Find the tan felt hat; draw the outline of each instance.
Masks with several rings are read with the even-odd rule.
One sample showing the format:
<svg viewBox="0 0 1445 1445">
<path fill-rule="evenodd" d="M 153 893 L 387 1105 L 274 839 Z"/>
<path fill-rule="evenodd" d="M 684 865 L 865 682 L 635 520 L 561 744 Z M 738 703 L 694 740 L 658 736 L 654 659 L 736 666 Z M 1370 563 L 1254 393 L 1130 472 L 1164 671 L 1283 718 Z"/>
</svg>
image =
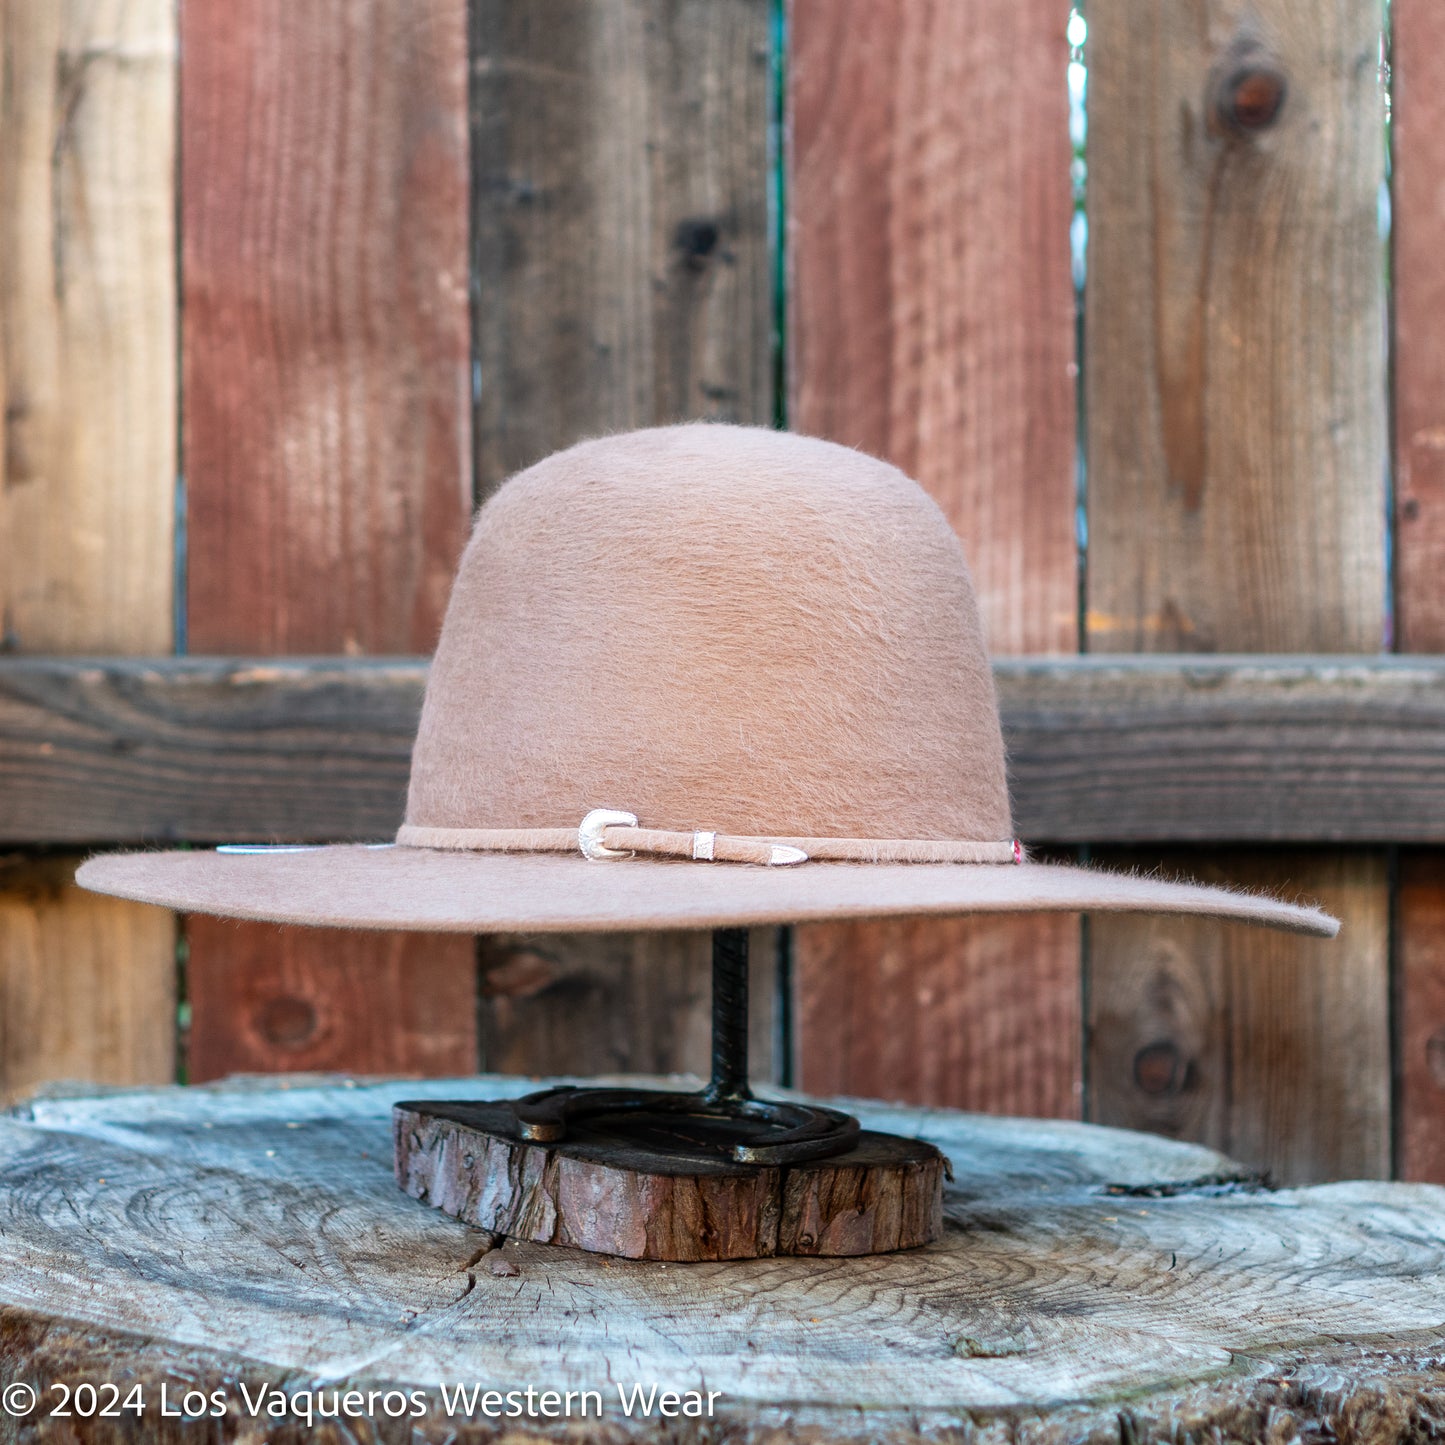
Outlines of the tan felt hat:
<svg viewBox="0 0 1445 1445">
<path fill-rule="evenodd" d="M 890 465 L 833 443 L 759 429 L 698 423 L 586 441 L 515 476 L 483 507 L 460 566 L 427 687 L 403 824 L 393 844 L 114 854 L 88 860 L 77 879 L 94 890 L 189 911 L 316 925 L 479 932 L 709 927 L 847 917 L 1047 910 L 1207 914 L 1331 936 L 1339 924 L 1318 909 L 1233 890 L 1030 862 L 1012 836 L 1003 749 L 992 679 L 969 572 L 953 529 L 923 489 Z"/>
</svg>

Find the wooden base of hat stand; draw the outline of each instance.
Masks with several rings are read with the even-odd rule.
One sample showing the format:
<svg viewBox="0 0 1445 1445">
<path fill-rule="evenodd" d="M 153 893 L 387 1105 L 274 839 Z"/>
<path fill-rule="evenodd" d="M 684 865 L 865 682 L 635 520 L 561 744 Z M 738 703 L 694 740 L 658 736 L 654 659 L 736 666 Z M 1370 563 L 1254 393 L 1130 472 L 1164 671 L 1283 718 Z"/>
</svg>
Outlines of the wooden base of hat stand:
<svg viewBox="0 0 1445 1445">
<path fill-rule="evenodd" d="M 878 1254 L 925 1245 L 941 1234 L 944 1156 L 919 1140 L 860 1130 L 856 1120 L 835 1110 L 755 1099 L 747 1085 L 747 931 L 717 930 L 713 958 L 713 1077 L 707 1089 L 695 1094 L 649 1090 L 564 1088 L 507 1101 L 411 1101 L 394 1106 L 395 1169 L 400 1187 L 414 1198 L 496 1234 L 638 1259 L 696 1261 L 795 1255 L 850 1256 Z"/>
</svg>

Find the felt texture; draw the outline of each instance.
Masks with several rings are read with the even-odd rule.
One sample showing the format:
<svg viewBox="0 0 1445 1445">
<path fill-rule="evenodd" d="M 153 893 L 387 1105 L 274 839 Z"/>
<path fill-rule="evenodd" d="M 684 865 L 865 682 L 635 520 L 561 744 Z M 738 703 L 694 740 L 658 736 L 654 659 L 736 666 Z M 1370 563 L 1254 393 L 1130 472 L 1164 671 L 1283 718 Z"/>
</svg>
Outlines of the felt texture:
<svg viewBox="0 0 1445 1445">
<path fill-rule="evenodd" d="M 714 840 L 714 857 L 766 862 L 770 844 L 798 849 L 810 858 L 838 861 L 940 863 L 1012 863 L 1022 861 L 1020 845 L 1013 842 L 985 843 L 954 840 L 870 839 L 794 837 L 743 838 L 716 833 Z M 573 852 L 579 849 L 578 829 L 498 830 L 426 828 L 403 824 L 395 841 L 407 846 L 467 851 L 530 852 Z M 664 856 L 693 857 L 696 834 L 611 825 L 603 831 L 602 842 L 613 850 Z"/>
<path fill-rule="evenodd" d="M 227 916 L 329 926 L 464 932 L 604 931 L 697 928 L 920 914 L 944 915 L 1025 911 L 1187 912 L 1333 937 L 1339 924 L 1321 911 L 1264 896 L 1141 876 L 1053 865 L 808 863 L 784 868 L 641 858 L 594 863 L 578 855 L 461 853 L 393 846 L 337 845 L 302 851 L 236 855 L 211 852 L 109 854 L 86 861 L 76 876 L 81 885 L 126 898 Z"/>
<path fill-rule="evenodd" d="M 979 617 L 960 542 L 924 490 L 892 466 L 833 443 L 755 428 L 691 424 L 588 441 L 546 459 L 507 482 L 482 509 L 458 573 L 432 669 L 415 747 L 406 822 L 415 827 L 494 829 L 575 827 L 592 808 L 626 809 L 650 829 L 743 835 L 1008 841 L 1011 837 L 1002 737 Z"/>
<path fill-rule="evenodd" d="M 281 853 L 147 853 L 96 857 L 78 871 L 83 887 L 188 911 L 316 925 L 475 932 L 698 928 L 839 918 L 1008 911 L 1144 911 L 1207 914 L 1330 935 L 1339 925 L 1316 909 L 1214 888 L 1013 861 L 1003 744 L 978 611 L 960 543 L 934 501 L 895 467 L 833 443 L 760 429 L 694 423 L 586 441 L 516 475 L 482 508 L 459 569 L 429 680 L 414 753 L 403 840 L 435 846 L 326 847 Z M 714 832 L 742 857 L 748 839 L 796 840 L 816 856 L 786 867 L 640 856 L 614 861 L 504 851 L 530 838 L 565 847 L 594 808 L 632 813 L 660 849 L 691 849 L 694 830 Z"/>
</svg>

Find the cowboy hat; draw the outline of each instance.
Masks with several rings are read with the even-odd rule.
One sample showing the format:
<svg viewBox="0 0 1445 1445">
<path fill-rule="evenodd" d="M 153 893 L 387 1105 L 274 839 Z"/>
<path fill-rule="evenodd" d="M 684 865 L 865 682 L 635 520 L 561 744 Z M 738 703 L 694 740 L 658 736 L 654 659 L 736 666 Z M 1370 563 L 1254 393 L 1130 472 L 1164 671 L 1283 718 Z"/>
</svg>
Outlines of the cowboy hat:
<svg viewBox="0 0 1445 1445">
<path fill-rule="evenodd" d="M 88 860 L 77 880 L 93 890 L 185 910 L 298 924 L 471 932 L 705 928 L 885 915 L 1031 911 L 1119 911 L 1210 915 L 1330 936 L 1339 924 L 1319 910 L 1256 894 L 1029 860 L 1011 830 L 1003 741 L 975 597 L 960 543 L 938 507 L 917 484 L 889 464 L 829 442 L 755 428 L 692 423 L 586 441 L 517 474 L 484 505 L 462 559 L 427 685 L 403 826 L 391 844 L 112 854 Z"/>
</svg>

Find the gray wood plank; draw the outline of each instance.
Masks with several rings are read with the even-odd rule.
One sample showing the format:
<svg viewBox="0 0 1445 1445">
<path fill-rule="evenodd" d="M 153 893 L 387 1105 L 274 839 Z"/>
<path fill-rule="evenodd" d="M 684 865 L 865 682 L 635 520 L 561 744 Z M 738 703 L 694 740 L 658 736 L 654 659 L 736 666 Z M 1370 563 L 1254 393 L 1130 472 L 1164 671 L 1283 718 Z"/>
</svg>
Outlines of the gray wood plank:
<svg viewBox="0 0 1445 1445">
<path fill-rule="evenodd" d="M 773 417 L 773 262 L 768 213 L 771 53 L 768 4 L 758 0 L 556 0 L 543 7 L 479 0 L 472 6 L 474 271 L 480 384 L 476 416 L 477 486 L 484 496 L 518 469 L 586 436 L 692 418 L 767 425 Z"/>
<path fill-rule="evenodd" d="M 996 665 L 1018 832 L 1037 841 L 1346 841 L 1439 840 L 1445 829 L 1445 659 L 1424 657 L 1222 656 L 1204 658 L 1092 656 L 1075 659 L 1003 660 Z"/>
<path fill-rule="evenodd" d="M 425 664 L 415 659 L 233 659 L 157 658 L 138 661 L 0 658 L 0 837 L 8 841 L 75 842 L 278 840 L 318 837 L 379 839 L 394 833 L 404 806 L 408 759 L 425 681 Z"/>
<path fill-rule="evenodd" d="M 1008 745 L 1017 831 L 1030 842 L 1445 841 L 1445 659 L 1431 657 L 1099 657 L 1002 659 L 994 664 Z M 419 659 L 75 659 L 0 657 L 0 841 L 53 843 L 385 838 L 399 823 L 426 665 Z"/>
<path fill-rule="evenodd" d="M 769 0 L 551 0 L 545 6 L 478 0 L 470 8 L 472 63 L 472 271 L 476 346 L 475 484 L 483 498 L 516 471 L 587 436 L 693 418 L 767 425 L 774 410 L 774 249 L 769 215 L 772 46 Z M 572 941 L 569 965 L 598 984 L 590 1000 L 596 1032 L 619 1040 L 647 1032 L 694 1032 L 705 1023 L 705 1007 L 683 1014 L 684 998 L 701 999 L 707 971 L 675 936 L 633 940 L 623 951 L 593 939 Z M 559 1035 L 580 993 L 560 989 L 534 997 L 525 1008 L 539 1035 Z M 513 1013 L 513 999 L 483 994 L 479 1017 L 484 1037 L 504 1031 L 497 1015 Z M 517 1067 L 545 1071 L 550 1055 L 530 1049 L 531 1033 L 508 1044 L 508 1060 Z M 647 1051 L 614 1060 L 621 1066 L 647 1066 Z"/>
</svg>

